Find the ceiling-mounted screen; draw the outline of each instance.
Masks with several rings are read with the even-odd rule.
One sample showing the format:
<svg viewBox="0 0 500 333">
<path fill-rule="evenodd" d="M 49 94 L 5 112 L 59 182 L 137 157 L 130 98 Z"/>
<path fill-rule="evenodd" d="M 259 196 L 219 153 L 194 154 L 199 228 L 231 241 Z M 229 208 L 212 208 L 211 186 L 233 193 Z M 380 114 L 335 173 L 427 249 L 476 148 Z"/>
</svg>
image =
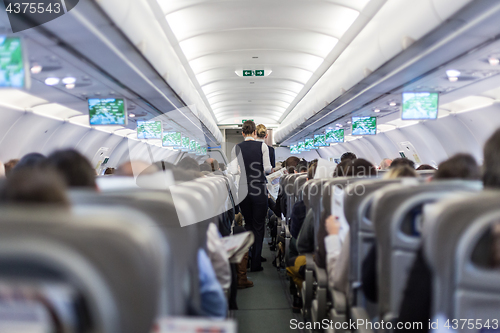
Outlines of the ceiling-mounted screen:
<svg viewBox="0 0 500 333">
<path fill-rule="evenodd" d="M 297 147 L 298 147 L 298 151 L 300 152 L 305 151 L 305 142 L 298 142 Z"/>
<path fill-rule="evenodd" d="M 175 146 L 174 137 L 174 136 L 176 132 L 164 132 L 163 135 L 163 139 L 162 144 L 163 142 L 163 147 L 171 147 Z"/>
<path fill-rule="evenodd" d="M 318 149 L 318 147 L 315 147 L 314 144 L 314 139 L 312 138 L 308 138 L 306 139 L 305 140 L 305 149 L 308 150 L 314 149 Z"/>
<path fill-rule="evenodd" d="M 202 155 L 202 149 L 201 145 L 197 142 L 196 143 L 196 155 Z"/>
<path fill-rule="evenodd" d="M 326 138 L 326 142 L 329 143 L 343 143 L 344 141 L 344 129 L 327 129 L 325 132 Z"/>
<path fill-rule="evenodd" d="M 194 152 L 196 152 L 197 142 L 195 140 L 191 140 L 190 142 L 189 151 Z"/>
<path fill-rule="evenodd" d="M 423 92 L 403 92 L 402 95 L 402 103 L 401 118 L 404 120 L 414 120 L 437 119 L 439 102 L 439 93 Z"/>
<path fill-rule="evenodd" d="M 376 135 L 376 131 L 377 127 L 376 125 L 377 121 L 377 117 L 352 117 L 352 135 L 355 136 L 372 135 Z"/>
<path fill-rule="evenodd" d="M 27 72 L 26 65 L 21 38 L 17 37 L 0 36 L 0 87 L 23 88 L 27 87 L 27 81 L 28 77 Z"/>
<path fill-rule="evenodd" d="M 138 139 L 162 139 L 162 122 L 160 121 L 137 121 L 137 135 Z"/>
<path fill-rule="evenodd" d="M 290 148 L 290 153 L 293 154 L 300 154 L 300 152 L 298 146 L 299 145 L 291 145 Z"/>
<path fill-rule="evenodd" d="M 328 146 L 326 142 L 326 136 L 323 134 L 317 134 L 315 135 L 314 136 L 314 146 L 317 147 L 323 147 Z"/>
<path fill-rule="evenodd" d="M 189 137 L 187 137 L 183 136 L 182 139 L 182 150 L 184 151 L 188 151 L 190 146 L 190 141 Z"/>
<path fill-rule="evenodd" d="M 178 149 L 182 149 L 182 133 L 180 132 L 173 132 L 173 136 L 172 134 L 174 144 L 174 148 Z"/>
<path fill-rule="evenodd" d="M 108 98 L 106 99 L 88 99 L 89 117 L 90 125 L 94 126 L 103 125 L 127 125 L 126 109 L 125 100 L 123 99 Z"/>
</svg>

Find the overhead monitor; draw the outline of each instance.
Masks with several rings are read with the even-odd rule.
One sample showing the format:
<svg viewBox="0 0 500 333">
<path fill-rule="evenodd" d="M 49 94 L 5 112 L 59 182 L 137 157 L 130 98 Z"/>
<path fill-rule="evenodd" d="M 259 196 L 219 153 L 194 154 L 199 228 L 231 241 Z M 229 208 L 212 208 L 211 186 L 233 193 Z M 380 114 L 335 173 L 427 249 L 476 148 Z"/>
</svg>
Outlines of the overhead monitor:
<svg viewBox="0 0 500 333">
<path fill-rule="evenodd" d="M 301 141 L 303 142 L 298 142 L 297 144 L 299 153 L 300 152 L 305 151 L 305 142 Z"/>
<path fill-rule="evenodd" d="M 305 149 L 308 150 L 314 149 L 318 149 L 318 147 L 315 147 L 314 144 L 314 139 L 312 138 L 308 138 L 306 139 L 305 140 Z"/>
<path fill-rule="evenodd" d="M 355 136 L 372 135 L 376 135 L 376 131 L 377 127 L 376 125 L 377 121 L 377 117 L 352 117 L 352 135 Z"/>
<path fill-rule="evenodd" d="M 174 144 L 174 148 L 178 149 L 182 149 L 182 133 L 180 132 L 173 132 L 173 136 L 172 134 Z"/>
<path fill-rule="evenodd" d="M 326 136 L 323 134 L 317 134 L 315 135 L 314 136 L 314 146 L 317 147 L 323 147 L 328 146 L 326 142 Z"/>
<path fill-rule="evenodd" d="M 402 103 L 401 118 L 404 120 L 414 120 L 437 119 L 438 114 L 439 98 L 439 93 L 423 92 L 403 92 L 402 95 Z"/>
<path fill-rule="evenodd" d="M 202 147 L 201 150 L 201 155 L 207 155 L 207 147 Z"/>
<path fill-rule="evenodd" d="M 137 121 L 137 135 L 138 139 L 162 139 L 162 122 L 160 121 Z"/>
<path fill-rule="evenodd" d="M 105 125 L 127 125 L 126 108 L 126 104 L 124 99 L 109 98 L 103 99 L 88 99 L 89 117 L 90 125 L 94 126 Z"/>
<path fill-rule="evenodd" d="M 29 78 L 27 67 L 27 61 L 25 61 L 25 55 L 24 53 L 22 39 L 18 37 L 9 37 L 0 35 L 0 87 L 19 88 L 26 88 Z"/>
<path fill-rule="evenodd" d="M 202 148 L 200 144 L 197 141 L 196 143 L 196 155 L 202 155 L 202 151 L 201 147 Z"/>
<path fill-rule="evenodd" d="M 189 151 L 194 152 L 196 152 L 197 142 L 195 140 L 191 140 L 190 142 Z"/>
<path fill-rule="evenodd" d="M 163 147 L 171 147 L 175 146 L 174 137 L 176 133 L 177 132 L 164 132 L 163 135 L 163 139 L 162 144 L 163 142 Z"/>
<path fill-rule="evenodd" d="M 184 151 L 188 151 L 190 146 L 190 141 L 189 137 L 187 137 L 183 136 L 182 139 L 182 150 Z"/>
<path fill-rule="evenodd" d="M 291 145 L 290 148 L 290 153 L 293 154 L 300 154 L 300 152 L 298 146 L 299 145 Z"/>
<path fill-rule="evenodd" d="M 329 143 L 343 143 L 344 141 L 344 129 L 327 129 L 325 132 L 326 138 L 326 142 Z"/>
</svg>

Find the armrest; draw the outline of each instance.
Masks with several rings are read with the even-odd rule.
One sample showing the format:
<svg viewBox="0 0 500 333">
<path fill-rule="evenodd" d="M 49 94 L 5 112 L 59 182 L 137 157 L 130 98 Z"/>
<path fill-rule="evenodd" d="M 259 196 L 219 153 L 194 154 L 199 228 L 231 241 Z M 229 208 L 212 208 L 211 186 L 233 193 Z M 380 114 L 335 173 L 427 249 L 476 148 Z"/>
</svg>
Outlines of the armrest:
<svg viewBox="0 0 500 333">
<path fill-rule="evenodd" d="M 316 278 L 318 285 L 318 287 L 326 289 L 328 285 L 328 280 L 327 276 L 326 271 L 325 269 L 319 267 L 314 263 L 314 270 Z"/>
<path fill-rule="evenodd" d="M 310 270 L 310 271 L 314 270 L 314 265 L 315 265 L 312 253 L 307 253 L 305 254 L 306 260 L 306 270 Z"/>
<path fill-rule="evenodd" d="M 358 320 L 361 320 L 365 323 L 369 322 L 370 320 L 367 313 L 365 309 L 360 307 L 353 307 L 351 310 L 351 314 L 353 322 L 358 322 Z M 357 330 L 355 330 L 359 333 L 374 333 L 374 331 L 372 330 L 367 328 L 366 325 L 359 325 L 361 326 L 357 326 Z"/>
<path fill-rule="evenodd" d="M 342 314 L 346 313 L 346 304 L 347 302 L 345 294 L 339 291 L 335 290 L 329 290 L 333 305 L 333 306 L 337 313 Z"/>
</svg>

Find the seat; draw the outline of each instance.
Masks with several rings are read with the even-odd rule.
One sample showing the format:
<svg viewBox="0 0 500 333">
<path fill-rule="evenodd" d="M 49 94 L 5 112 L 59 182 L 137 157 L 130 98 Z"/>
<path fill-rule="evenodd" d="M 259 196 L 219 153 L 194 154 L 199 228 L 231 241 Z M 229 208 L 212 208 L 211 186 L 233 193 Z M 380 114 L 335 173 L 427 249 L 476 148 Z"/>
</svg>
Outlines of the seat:
<svg viewBox="0 0 500 333">
<path fill-rule="evenodd" d="M 125 333 L 150 332 L 158 312 L 160 289 L 161 285 L 172 282 L 164 279 L 164 266 L 169 264 L 168 251 L 164 242 L 153 222 L 146 215 L 126 207 L 118 209 L 104 209 L 88 206 L 75 209 L 71 212 L 50 208 L 17 207 L 7 206 L 2 208 L 0 219 L 0 279 L 8 282 L 19 283 L 23 282 L 35 287 L 42 283 L 55 283 L 62 284 L 76 291 L 81 297 L 90 318 L 87 322 L 92 332 Z M 70 313 L 74 308 L 66 308 Z"/>
<path fill-rule="evenodd" d="M 487 260 L 492 257 L 494 237 L 491 230 L 500 222 L 500 196 L 498 191 L 489 190 L 474 196 L 463 196 L 441 201 L 431 207 L 425 216 L 423 247 L 425 256 L 434 273 L 433 280 L 433 300 L 432 311 L 433 315 L 442 314 L 453 324 L 452 320 L 458 320 L 458 332 L 479 332 L 489 330 L 484 326 L 489 320 L 490 330 L 495 320 L 498 325 L 498 315 L 500 308 L 500 286 L 498 282 L 500 277 L 500 270 Z M 474 322 L 474 328 L 468 329 L 468 322 Z M 461 327 L 464 320 L 468 321 L 465 328 Z M 477 328 L 476 323 L 480 324 Z"/>
<path fill-rule="evenodd" d="M 404 289 L 409 271 L 421 242 L 421 218 L 424 205 L 464 192 L 470 193 L 479 192 L 482 188 L 482 183 L 478 181 L 452 180 L 448 181 L 442 180 L 410 186 L 391 186 L 385 187 L 377 192 L 374 199 L 374 206 L 372 210 L 372 219 L 376 235 L 378 278 L 378 313 L 381 319 L 390 320 L 397 318 Z"/>
</svg>

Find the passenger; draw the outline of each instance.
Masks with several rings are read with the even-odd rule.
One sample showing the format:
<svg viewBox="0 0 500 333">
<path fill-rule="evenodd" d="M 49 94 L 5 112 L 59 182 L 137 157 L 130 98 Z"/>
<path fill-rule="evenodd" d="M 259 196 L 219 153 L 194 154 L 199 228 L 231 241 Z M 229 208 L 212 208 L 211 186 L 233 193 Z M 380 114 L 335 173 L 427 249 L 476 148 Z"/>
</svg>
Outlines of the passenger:
<svg viewBox="0 0 500 333">
<path fill-rule="evenodd" d="M 338 164 L 335 169 L 334 172 L 333 177 L 345 177 L 352 176 L 354 171 L 353 166 L 353 160 L 349 159 L 345 159 L 345 160 Z"/>
<path fill-rule="evenodd" d="M 299 158 L 295 156 L 292 156 L 288 158 L 284 162 L 284 163 L 283 167 L 287 169 L 288 174 L 292 174 L 297 172 L 295 168 L 298 164 L 300 161 L 300 159 Z"/>
<path fill-rule="evenodd" d="M 353 166 L 354 174 L 355 177 L 365 177 L 376 176 L 377 174 L 377 170 L 375 166 L 371 163 L 364 159 L 360 158 L 354 160 L 352 166 Z"/>
<path fill-rule="evenodd" d="M 0 178 L 4 178 L 6 176 L 5 172 L 5 168 L 4 164 L 0 161 Z"/>
<path fill-rule="evenodd" d="M 198 267 L 200 295 L 201 297 L 201 306 L 203 311 L 203 315 L 216 318 L 225 319 L 227 312 L 227 301 L 223 289 L 218 281 L 212 264 L 205 250 L 199 248 L 198 253 Z"/>
<path fill-rule="evenodd" d="M 184 157 L 177 165 L 177 167 L 182 169 L 185 170 L 190 170 L 194 171 L 199 172 L 201 171 L 198 162 L 192 158 L 190 157 Z"/>
<path fill-rule="evenodd" d="M 392 160 L 388 158 L 384 158 L 381 162 L 379 168 L 381 170 L 385 170 L 389 168 L 392 162 Z"/>
<path fill-rule="evenodd" d="M 136 160 L 130 161 L 124 163 L 117 168 L 115 175 L 119 176 L 132 177 L 136 177 L 142 174 L 153 174 L 159 170 L 156 165 L 151 165 L 143 161 Z"/>
<path fill-rule="evenodd" d="M 418 171 L 423 170 L 435 170 L 437 169 L 432 166 L 428 164 L 424 164 L 420 165 L 416 170 Z"/>
<path fill-rule="evenodd" d="M 20 159 L 12 159 L 5 163 L 5 173 L 6 177 L 8 177 L 13 168 L 18 164 L 19 160 Z"/>
<path fill-rule="evenodd" d="M 71 188 L 80 188 L 97 189 L 96 178 L 96 174 L 89 161 L 81 154 L 75 150 L 70 149 L 66 150 L 62 150 L 52 153 L 48 158 L 48 163 L 57 170 L 66 182 L 67 186 Z"/>
<path fill-rule="evenodd" d="M 282 213 L 286 212 L 287 206 L 286 208 L 286 203 L 283 199 L 284 193 L 284 189 L 280 188 L 278 194 L 276 201 L 275 201 L 268 195 L 268 205 L 270 209 L 274 212 L 277 217 L 281 217 Z M 289 174 L 293 174 L 297 172 L 296 168 L 301 160 L 297 157 L 291 156 L 284 162 L 284 166 Z M 283 201 L 285 203 L 282 208 Z"/>
<path fill-rule="evenodd" d="M 104 175 L 111 175 L 115 174 L 115 170 L 116 172 L 115 168 L 111 168 L 110 167 L 106 168 L 106 169 L 104 173 Z"/>
<path fill-rule="evenodd" d="M 265 144 L 265 139 L 269 138 L 268 137 L 267 129 L 265 125 L 261 124 L 260 124 L 256 127 L 257 133 L 257 141 L 264 142 Z M 273 170 L 276 166 L 275 157 L 275 149 L 271 146 L 268 145 L 269 153 L 269 157 Z"/>
<path fill-rule="evenodd" d="M 237 281 L 237 285 L 238 289 L 243 289 L 253 287 L 254 285 L 252 281 L 248 280 L 247 275 L 247 266 L 249 259 L 248 251 L 244 256 L 240 264 L 238 264 L 237 275 L 238 276 Z M 235 215 L 235 225 L 234 229 L 233 234 L 241 233 L 246 231 L 243 225 L 243 216 L 241 212 Z"/>
<path fill-rule="evenodd" d="M 489 138 L 484 147 L 483 175 L 483 183 L 486 188 L 500 188 L 500 129 L 499 129 Z"/>
<path fill-rule="evenodd" d="M 220 169 L 219 164 L 217 160 L 212 158 L 208 158 L 205 162 L 206 164 L 210 166 L 210 170 L 207 170 L 211 172 L 220 171 Z"/>
<path fill-rule="evenodd" d="M 397 158 L 393 160 L 389 168 L 390 169 L 397 167 L 406 165 L 414 169 L 415 169 L 415 163 L 407 158 Z"/>
<path fill-rule="evenodd" d="M 254 232 L 255 242 L 251 249 L 251 271 L 255 272 L 264 270 L 261 264 L 261 255 L 265 229 L 265 221 L 268 209 L 268 198 L 265 175 L 272 172 L 272 167 L 270 163 L 268 148 L 266 144 L 256 141 L 256 127 L 254 121 L 247 121 L 243 124 L 242 131 L 245 140 L 234 147 L 232 154 L 232 161 L 229 169 L 232 174 L 238 174 L 240 169 L 245 171 L 245 177 L 240 177 L 239 186 L 239 197 L 243 199 L 239 205 L 246 222 L 246 230 Z M 245 197 L 244 192 L 245 187 L 248 191 Z"/>
<path fill-rule="evenodd" d="M 42 168 L 22 168 L 13 173 L 0 184 L 0 203 L 5 204 L 17 203 L 18 204 L 50 204 L 59 206 L 66 208 L 70 208 L 70 202 L 66 194 L 66 185 L 62 177 L 54 170 L 48 167 Z"/>
<path fill-rule="evenodd" d="M 206 172 L 211 173 L 212 171 L 212 166 L 210 164 L 206 163 L 203 163 L 199 165 L 200 172 Z"/>
<path fill-rule="evenodd" d="M 386 173 L 383 178 L 386 179 L 394 179 L 398 178 L 411 177 L 415 178 L 418 177 L 418 173 L 414 169 L 407 165 L 402 165 L 402 166 L 391 168 L 390 167 L 389 172 Z"/>
<path fill-rule="evenodd" d="M 222 236 L 219 232 L 218 228 L 214 223 L 210 223 L 207 232 L 207 247 L 208 255 L 210 259 L 216 275 L 218 281 L 223 289 L 224 290 L 229 290 L 231 283 L 231 271 L 228 254 L 221 240 Z"/>
<path fill-rule="evenodd" d="M 357 159 L 357 157 L 354 153 L 350 152 L 347 152 L 342 155 L 341 156 L 341 162 L 345 161 L 346 160 L 353 160 Z"/>
<path fill-rule="evenodd" d="M 13 172 L 22 169 L 27 168 L 31 169 L 46 166 L 47 159 L 44 155 L 37 153 L 30 153 L 22 157 L 12 170 Z"/>
<path fill-rule="evenodd" d="M 304 159 L 303 159 L 297 164 L 296 169 L 296 173 L 304 173 L 308 172 L 308 162 Z"/>
<path fill-rule="evenodd" d="M 462 179 L 477 180 L 481 178 L 480 169 L 475 160 L 474 157 L 469 154 L 456 154 L 447 160 L 439 164 L 438 169 L 434 174 L 433 179 Z"/>
</svg>

